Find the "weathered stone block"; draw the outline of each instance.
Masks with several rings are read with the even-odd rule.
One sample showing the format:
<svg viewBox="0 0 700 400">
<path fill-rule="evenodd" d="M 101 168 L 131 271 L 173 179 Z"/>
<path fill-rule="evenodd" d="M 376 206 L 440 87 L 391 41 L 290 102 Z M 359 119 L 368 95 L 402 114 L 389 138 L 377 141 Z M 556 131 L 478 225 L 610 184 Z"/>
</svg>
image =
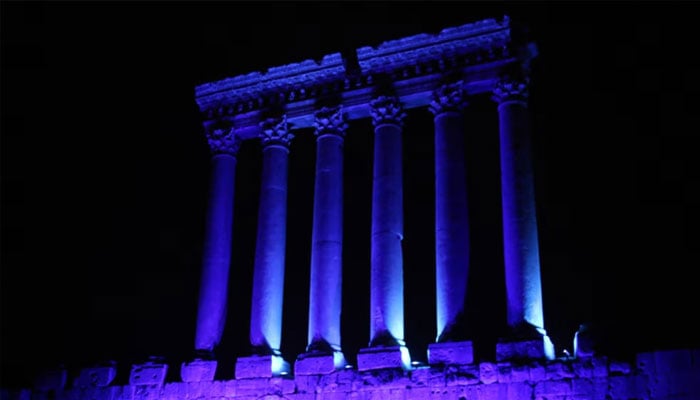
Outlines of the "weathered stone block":
<svg viewBox="0 0 700 400">
<path fill-rule="evenodd" d="M 533 387 L 526 383 L 511 383 L 507 385 L 507 400 L 512 400 L 531 399 L 533 395 Z"/>
<path fill-rule="evenodd" d="M 607 357 L 602 357 L 596 356 L 591 359 L 593 369 L 592 374 L 593 372 L 593 377 L 604 377 L 608 376 L 608 361 Z"/>
<path fill-rule="evenodd" d="M 101 366 L 99 367 L 85 368 L 80 371 L 74 382 L 73 386 L 78 388 L 95 387 L 104 387 L 109 385 L 113 381 L 116 376 L 117 370 L 115 366 Z"/>
<path fill-rule="evenodd" d="M 571 378 L 575 376 L 575 373 L 571 364 L 559 361 L 557 361 L 550 363 L 546 364 L 545 371 L 546 379 L 550 380 L 554 380 L 566 378 Z"/>
<path fill-rule="evenodd" d="M 501 341 L 496 344 L 496 361 L 525 360 L 551 359 L 553 354 L 553 348 L 547 336 L 544 336 L 539 339 L 515 341 Z"/>
<path fill-rule="evenodd" d="M 497 366 L 498 378 L 498 382 L 503 383 L 507 383 L 511 382 L 511 379 L 512 367 L 510 363 L 499 363 Z"/>
<path fill-rule="evenodd" d="M 357 356 L 358 371 L 364 371 L 388 368 L 397 368 L 410 369 L 410 357 L 408 353 L 408 349 L 404 346 L 388 346 L 386 347 L 376 347 L 360 349 Z"/>
<path fill-rule="evenodd" d="M 304 353 L 299 355 L 294 365 L 294 375 L 315 375 L 332 373 L 336 369 L 334 361 L 334 354 L 315 353 Z"/>
<path fill-rule="evenodd" d="M 537 382 L 545 380 L 545 367 L 542 365 L 538 363 L 532 363 L 529 367 L 530 377 L 530 381 L 535 382 Z"/>
<path fill-rule="evenodd" d="M 680 371 L 690 369 L 691 365 L 691 353 L 687 350 L 673 350 L 669 351 L 659 351 L 654 353 L 657 372 L 664 372 L 669 373 L 674 370 Z"/>
<path fill-rule="evenodd" d="M 241 357 L 238 358 L 235 365 L 235 379 L 260 378 L 268 378 L 275 376 L 289 374 L 290 370 L 290 366 L 282 357 L 275 355 L 266 355 L 262 356 L 254 355 L 255 356 Z"/>
<path fill-rule="evenodd" d="M 129 383 L 131 385 L 153 385 L 160 386 L 164 383 L 168 368 L 167 364 L 155 361 L 149 361 L 142 364 L 133 364 L 130 372 Z"/>
<path fill-rule="evenodd" d="M 535 389 L 535 397 L 544 396 L 549 396 L 553 395 L 566 396 L 570 395 L 572 391 L 571 386 L 571 382 L 568 380 L 558 380 L 554 381 L 542 381 L 536 384 Z"/>
<path fill-rule="evenodd" d="M 480 377 L 480 381 L 486 384 L 497 382 L 498 378 L 498 372 L 496 364 L 489 362 L 482 362 L 479 366 Z"/>
<path fill-rule="evenodd" d="M 471 341 L 464 341 L 462 342 L 432 343 L 428 345 L 428 361 L 430 365 L 441 364 L 461 364 L 461 365 L 473 363 L 473 345 Z"/>
<path fill-rule="evenodd" d="M 611 360 L 609 364 L 609 374 L 614 375 L 625 375 L 631 373 L 631 366 L 628 362 L 613 360 Z"/>
<path fill-rule="evenodd" d="M 638 353 L 636 356 L 636 368 L 640 370 L 640 372 L 647 374 L 653 374 L 656 372 L 655 357 L 654 353 L 650 352 L 643 353 Z"/>
<path fill-rule="evenodd" d="M 515 364 L 516 365 L 511 365 L 511 382 L 524 382 L 529 380 L 530 375 L 528 366 Z"/>
<path fill-rule="evenodd" d="M 180 375 L 183 382 L 194 382 L 213 381 L 215 376 L 217 365 L 217 361 L 213 360 L 193 360 L 195 361 L 182 363 L 181 368 Z"/>
</svg>

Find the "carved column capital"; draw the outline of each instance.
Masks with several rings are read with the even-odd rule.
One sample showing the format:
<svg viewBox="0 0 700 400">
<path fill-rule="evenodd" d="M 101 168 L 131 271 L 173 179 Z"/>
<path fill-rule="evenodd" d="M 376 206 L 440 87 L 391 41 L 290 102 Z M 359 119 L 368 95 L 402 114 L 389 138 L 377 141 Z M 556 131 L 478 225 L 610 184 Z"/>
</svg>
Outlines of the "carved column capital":
<svg viewBox="0 0 700 400">
<path fill-rule="evenodd" d="M 345 132 L 348 126 L 347 122 L 347 115 L 343 113 L 342 106 L 338 106 L 336 107 L 324 107 L 315 113 L 314 127 L 316 128 L 315 134 L 318 136 L 329 134 L 333 134 L 341 136 L 345 136 Z"/>
<path fill-rule="evenodd" d="M 263 147 L 270 145 L 280 145 L 288 148 L 290 143 L 294 136 L 289 130 L 289 125 L 285 114 L 281 118 L 268 118 L 261 122 L 260 125 L 262 129 L 260 136 Z"/>
<path fill-rule="evenodd" d="M 511 77 L 507 77 L 499 80 L 494 86 L 492 100 L 500 104 L 509 101 L 515 101 L 526 102 L 529 95 L 528 88 L 528 81 L 525 79 L 520 79 Z"/>
<path fill-rule="evenodd" d="M 240 147 L 241 139 L 236 135 L 235 130 L 230 123 L 224 122 L 215 122 L 205 127 L 205 133 L 212 155 L 225 154 L 236 156 Z"/>
<path fill-rule="evenodd" d="M 370 102 L 370 113 L 374 126 L 385 124 L 391 124 L 401 126 L 403 125 L 403 121 L 406 115 L 398 98 L 393 96 L 380 96 Z"/>
<path fill-rule="evenodd" d="M 445 112 L 461 112 L 466 105 L 465 94 L 462 88 L 463 81 L 443 85 L 432 93 L 429 109 L 435 116 Z"/>
</svg>

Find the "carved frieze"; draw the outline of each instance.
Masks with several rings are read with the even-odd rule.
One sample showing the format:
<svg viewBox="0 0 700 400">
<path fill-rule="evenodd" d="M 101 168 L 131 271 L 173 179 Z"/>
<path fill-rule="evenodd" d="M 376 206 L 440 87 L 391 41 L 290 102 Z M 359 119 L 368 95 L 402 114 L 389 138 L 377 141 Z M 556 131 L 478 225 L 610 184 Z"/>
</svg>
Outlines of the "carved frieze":
<svg viewBox="0 0 700 400">
<path fill-rule="evenodd" d="M 502 20 L 489 19 L 443 30 L 437 34 L 423 34 L 386 42 L 376 47 L 363 47 L 356 50 L 357 60 L 356 71 L 346 71 L 341 53 L 328 54 L 319 62 L 311 60 L 271 68 L 264 72 L 256 72 L 201 85 L 195 89 L 196 101 L 207 118 L 216 118 L 257 111 L 273 104 L 287 104 L 325 96 L 339 96 L 345 91 L 373 87 L 374 81 L 373 76 L 383 75 L 396 82 L 459 70 L 492 62 L 501 62 L 512 57 L 510 23 L 507 17 Z"/>
</svg>

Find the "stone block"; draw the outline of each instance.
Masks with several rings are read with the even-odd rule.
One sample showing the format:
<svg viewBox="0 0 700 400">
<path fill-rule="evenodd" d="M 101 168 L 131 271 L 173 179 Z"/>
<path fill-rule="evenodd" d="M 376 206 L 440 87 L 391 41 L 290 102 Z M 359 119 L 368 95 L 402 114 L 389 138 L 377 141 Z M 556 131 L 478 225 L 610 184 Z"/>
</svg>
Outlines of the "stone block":
<svg viewBox="0 0 700 400">
<path fill-rule="evenodd" d="M 512 400 L 531 399 L 533 395 L 533 387 L 526 383 L 511 383 L 507 385 L 507 400 Z"/>
<path fill-rule="evenodd" d="M 613 360 L 611 360 L 609 364 L 609 373 L 612 375 L 625 375 L 631 373 L 631 366 L 628 362 Z"/>
<path fill-rule="evenodd" d="M 500 363 L 497 365 L 498 375 L 498 382 L 503 383 L 507 383 L 511 382 L 512 374 L 512 365 L 509 363 Z"/>
<path fill-rule="evenodd" d="M 607 357 L 596 356 L 591 359 L 592 363 L 593 371 L 593 377 L 604 377 L 608 376 L 608 361 Z"/>
<path fill-rule="evenodd" d="M 40 391 L 57 390 L 55 391 L 63 390 L 66 384 L 67 378 L 67 371 L 62 368 L 57 368 L 59 369 L 48 370 L 41 373 L 36 377 L 33 383 L 34 389 Z"/>
<path fill-rule="evenodd" d="M 554 351 L 551 342 L 546 335 L 539 339 L 511 341 L 499 341 L 496 345 L 496 361 L 525 360 L 552 359 Z"/>
<path fill-rule="evenodd" d="M 194 360 L 194 361 L 182 363 L 180 373 L 181 378 L 183 382 L 206 382 L 213 381 L 214 379 L 217 366 L 217 361 L 213 360 Z"/>
<path fill-rule="evenodd" d="M 524 382 L 529 380 L 530 375 L 528 366 L 524 365 L 511 365 L 511 382 Z"/>
<path fill-rule="evenodd" d="M 645 352 L 636 354 L 636 368 L 641 372 L 650 375 L 656 373 L 655 358 L 654 353 L 650 352 Z"/>
<path fill-rule="evenodd" d="M 496 364 L 489 362 L 482 362 L 479 366 L 480 377 L 480 381 L 485 384 L 493 383 L 498 381 L 498 370 Z"/>
<path fill-rule="evenodd" d="M 110 365 L 108 366 L 101 366 L 89 368 L 85 368 L 80 371 L 74 382 L 74 387 L 80 388 L 93 387 L 104 387 L 109 385 L 113 381 L 116 376 L 117 370 L 116 366 Z"/>
<path fill-rule="evenodd" d="M 241 357 L 238 358 L 235 365 L 235 379 L 262 378 L 270 378 L 274 376 L 285 375 L 290 374 L 290 365 L 282 357 L 275 355 L 266 355 L 262 356 L 254 355 L 253 356 Z"/>
<path fill-rule="evenodd" d="M 536 384 L 535 389 L 535 397 L 545 396 L 543 397 L 552 396 L 568 396 L 572 394 L 571 386 L 571 382 L 568 380 L 558 380 L 554 381 L 542 381 Z"/>
<path fill-rule="evenodd" d="M 669 350 L 667 351 L 658 351 L 654 353 L 657 372 L 673 373 L 672 371 L 683 371 L 691 369 L 691 352 L 688 350 Z"/>
<path fill-rule="evenodd" d="M 464 341 L 461 342 L 432 343 L 428 345 L 428 361 L 430 365 L 441 364 L 459 364 L 461 365 L 473 363 L 473 345 L 471 341 Z"/>
<path fill-rule="evenodd" d="M 559 361 L 554 361 L 556 362 L 548 363 L 545 368 L 546 379 L 550 380 L 554 380 L 566 378 L 574 378 L 575 374 L 574 370 L 571 364 Z"/>
<path fill-rule="evenodd" d="M 537 382 L 545 380 L 545 367 L 542 365 L 538 363 L 534 363 L 529 366 L 530 377 L 530 381 L 533 382 Z"/>
<path fill-rule="evenodd" d="M 314 375 L 329 374 L 336 370 L 334 354 L 318 353 L 311 352 L 309 353 L 303 353 L 298 356 L 294 366 L 294 375 Z"/>
<path fill-rule="evenodd" d="M 358 371 L 364 371 L 388 368 L 397 368 L 410 369 L 410 358 L 408 350 L 405 346 L 383 346 L 381 347 L 375 347 L 360 349 L 357 356 Z"/>
<path fill-rule="evenodd" d="M 130 373 L 129 384 L 137 386 L 140 385 L 153 385 L 160 386 L 164 383 L 168 368 L 168 365 L 164 363 L 156 361 L 149 361 L 142 364 L 133 364 Z"/>
</svg>

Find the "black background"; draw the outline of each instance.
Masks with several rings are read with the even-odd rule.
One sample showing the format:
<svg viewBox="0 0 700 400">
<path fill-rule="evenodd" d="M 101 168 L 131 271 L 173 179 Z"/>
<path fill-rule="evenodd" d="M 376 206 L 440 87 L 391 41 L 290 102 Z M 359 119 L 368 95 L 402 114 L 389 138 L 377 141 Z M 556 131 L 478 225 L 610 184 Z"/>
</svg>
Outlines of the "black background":
<svg viewBox="0 0 700 400">
<path fill-rule="evenodd" d="M 700 76 L 695 39 L 697 12 L 686 3 L 482 3 L 470 2 L 210 3 L 2 2 L 2 7 L 2 218 L 1 333 L 2 387 L 28 386 L 37 370 L 62 364 L 73 371 L 101 360 L 118 359 L 123 383 L 130 363 L 157 354 L 171 362 L 171 379 L 177 379 L 178 363 L 191 357 L 208 186 L 209 156 L 192 90 L 198 84 L 411 35 L 507 14 L 529 25 L 540 52 L 531 80 L 536 184 L 546 327 L 559 351 L 569 348 L 578 323 L 593 322 L 601 336 L 601 349 L 613 356 L 628 357 L 638 351 L 700 345 L 697 327 L 698 205 L 697 146 Z M 473 254 L 468 316 L 479 357 L 488 358 L 505 319 L 496 111 L 488 98 L 476 97 L 467 113 L 466 145 Z M 414 359 L 425 360 L 426 345 L 434 339 L 434 286 L 432 118 L 427 109 L 410 112 L 405 128 L 405 282 L 406 338 Z M 372 129 L 369 120 L 351 121 L 346 143 L 343 345 L 350 362 L 368 340 L 369 243 Z M 305 348 L 314 161 L 314 142 L 311 130 L 300 130 L 291 148 L 283 352 L 290 362 Z M 228 322 L 218 354 L 220 379 L 231 378 L 235 357 L 246 353 L 260 166 L 259 143 L 248 142 L 241 149 L 237 172 L 233 258 Z"/>
</svg>

